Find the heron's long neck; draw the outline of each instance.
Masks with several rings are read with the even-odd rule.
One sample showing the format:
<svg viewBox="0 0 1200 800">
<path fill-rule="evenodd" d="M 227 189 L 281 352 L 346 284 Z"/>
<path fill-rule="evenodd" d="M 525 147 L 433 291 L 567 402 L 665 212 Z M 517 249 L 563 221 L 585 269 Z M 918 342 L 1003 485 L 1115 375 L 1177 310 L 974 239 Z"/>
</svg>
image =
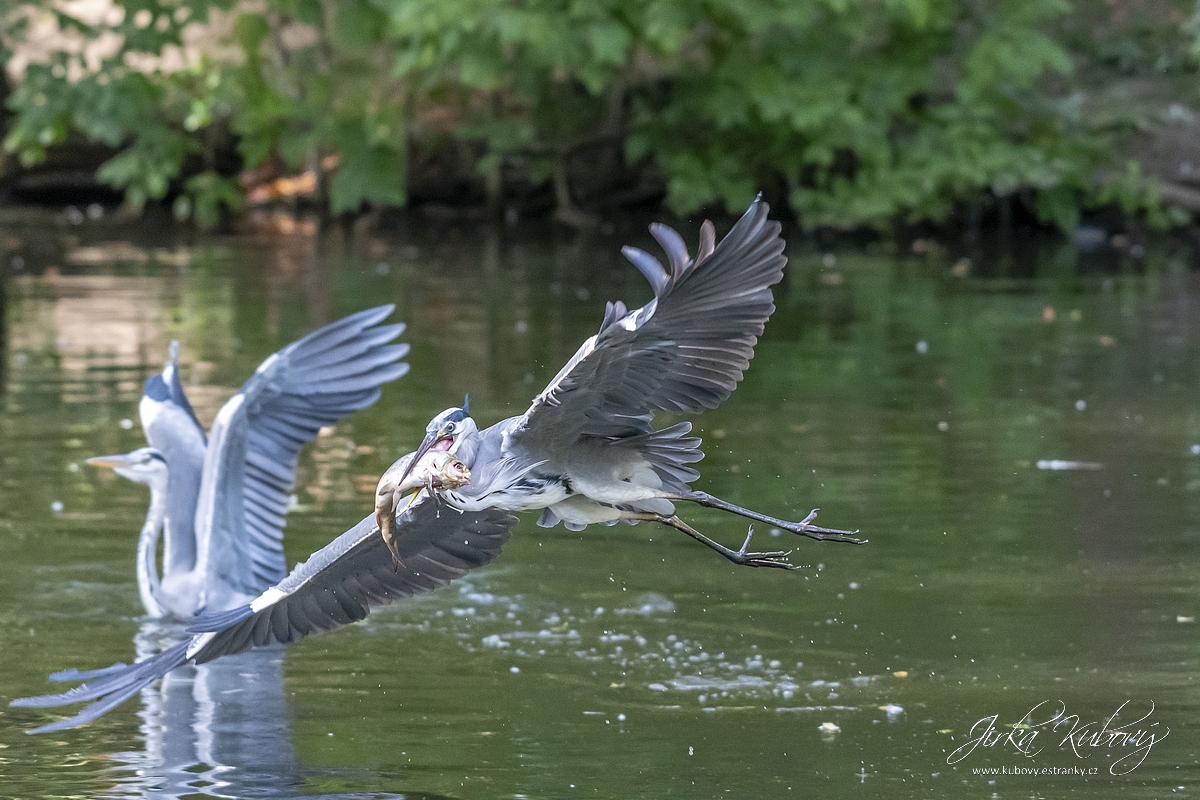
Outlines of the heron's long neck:
<svg viewBox="0 0 1200 800">
<path fill-rule="evenodd" d="M 166 486 L 150 485 L 151 498 L 149 511 L 139 535 L 136 564 L 138 587 L 141 601 L 148 615 L 155 617 L 165 616 L 166 610 L 159 600 L 161 585 L 157 565 L 157 543 L 166 521 Z"/>
<path fill-rule="evenodd" d="M 460 438 L 449 448 L 450 452 L 454 455 L 469 468 L 473 466 L 479 448 L 480 438 L 478 430 L 467 433 Z"/>
</svg>

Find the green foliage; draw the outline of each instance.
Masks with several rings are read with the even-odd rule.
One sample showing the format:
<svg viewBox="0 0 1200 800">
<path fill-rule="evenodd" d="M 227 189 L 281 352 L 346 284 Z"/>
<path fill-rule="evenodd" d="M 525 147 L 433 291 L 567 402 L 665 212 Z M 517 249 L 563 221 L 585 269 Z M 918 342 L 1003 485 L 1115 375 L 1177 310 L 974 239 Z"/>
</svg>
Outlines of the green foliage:
<svg viewBox="0 0 1200 800">
<path fill-rule="evenodd" d="M 164 197 L 181 174 L 186 158 L 203 153 L 202 141 L 188 132 L 205 128 L 212 120 L 196 117 L 207 97 L 197 68 L 163 70 L 160 60 L 182 47 L 181 30 L 187 22 L 206 19 L 210 9 L 229 5 L 221 0 L 197 0 L 168 4 L 147 0 L 125 3 L 119 23 L 93 26 L 62 11 L 56 12 L 59 29 L 77 34 L 87 47 L 96 47 L 106 35 L 118 35 L 122 45 L 89 66 L 86 56 L 72 49 L 54 52 L 46 63 L 31 63 L 7 103 L 16 114 L 4 140 L 5 150 L 17 153 L 24 164 L 34 164 L 45 158 L 47 147 L 64 143 L 72 132 L 120 150 L 98 170 L 98 178 L 124 191 L 128 202 L 135 208 Z M 27 18 L 34 11 L 22 6 L 9 14 Z"/>
<path fill-rule="evenodd" d="M 341 164 L 330 186 L 330 206 L 334 213 L 355 210 L 363 201 L 389 205 L 402 205 L 405 199 L 402 182 L 403 166 L 402 151 L 389 145 L 387 133 L 372 137 L 370 130 L 365 130 L 363 125 L 342 133 L 336 138 L 342 150 Z"/>
<path fill-rule="evenodd" d="M 186 180 L 183 193 L 176 200 L 173 207 L 174 214 L 181 219 L 191 218 L 203 225 L 213 225 L 218 221 L 222 209 L 239 210 L 244 206 L 244 199 L 241 187 L 235 179 L 223 177 L 209 170 L 192 176 Z"/>
<path fill-rule="evenodd" d="M 268 0 L 264 6 L 234 5 L 231 0 L 136 0 L 115 26 L 91 26 L 58 11 L 59 24 L 93 41 L 116 32 L 122 45 L 95 68 L 69 52 L 30 67 L 8 102 L 16 114 L 3 145 L 29 164 L 74 132 L 121 149 L 99 172 L 137 207 L 178 187 L 177 213 L 210 218 L 241 201 L 236 184 L 216 171 L 213 143 L 224 130 L 233 134 L 246 167 L 277 160 L 291 169 L 314 169 L 331 211 L 353 211 L 364 203 L 403 204 L 410 149 L 464 153 L 479 175 L 537 184 L 558 179 L 570 200 L 571 156 L 603 142 L 618 142 L 628 163 L 660 181 L 669 206 L 682 213 L 718 204 L 736 212 L 762 187 L 779 187 L 804 225 L 844 228 L 943 218 L 959 203 L 986 203 L 1018 193 L 1035 197 L 1036 212 L 1064 228 L 1074 225 L 1082 206 L 1116 200 L 1133 211 L 1155 205 L 1143 179 L 1103 188 L 1095 177 L 1111 158 L 1115 143 L 1089 126 L 1065 91 L 1074 62 L 1052 25 L 1072 10 L 1065 0 L 341 0 Z M 230 31 L 219 48 L 189 48 L 181 66 L 165 69 L 149 58 L 177 52 L 191 23 Z"/>
</svg>

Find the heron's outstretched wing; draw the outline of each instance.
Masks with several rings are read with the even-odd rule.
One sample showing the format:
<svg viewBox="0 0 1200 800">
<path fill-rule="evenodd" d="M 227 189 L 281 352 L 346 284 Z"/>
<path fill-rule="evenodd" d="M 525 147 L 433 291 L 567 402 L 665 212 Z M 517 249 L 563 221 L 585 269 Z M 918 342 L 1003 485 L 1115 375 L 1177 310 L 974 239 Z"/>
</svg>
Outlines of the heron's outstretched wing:
<svg viewBox="0 0 1200 800">
<path fill-rule="evenodd" d="M 218 414 L 212 428 L 205 468 L 204 493 L 197 511 L 197 532 L 211 531 L 207 545 L 202 544 L 201 558 L 207 558 L 206 575 L 220 574 L 229 583 L 255 594 L 285 575 L 282 541 L 288 498 L 294 486 L 298 454 L 302 444 L 315 438 L 321 427 L 331 425 L 345 415 L 373 404 L 380 396 L 382 385 L 405 374 L 410 367 L 401 360 L 409 350 L 408 344 L 388 344 L 405 330 L 403 324 L 379 325 L 395 308 L 388 305 L 361 312 L 320 328 L 269 357 Z"/>
<path fill-rule="evenodd" d="M 183 641 L 141 662 L 131 665 L 118 664 L 103 671 L 105 676 L 90 683 L 79 686 L 60 694 L 21 698 L 11 701 L 10 705 L 20 707 L 52 707 L 91 700 L 96 701 L 74 716 L 26 731 L 31 734 L 45 733 L 69 729 L 89 722 L 108 712 L 140 692 L 144 688 L 177 667 L 188 662 L 187 652 L 190 641 Z"/>
<path fill-rule="evenodd" d="M 497 557 L 517 518 L 497 509 L 464 513 L 423 495 L 422 499 L 397 516 L 396 538 L 401 562 L 397 567 L 371 515 L 297 567 L 281 582 L 241 608 L 202 616 L 188 630 L 212 636 L 192 649 L 198 664 L 219 656 L 274 642 L 288 643 L 318 631 L 329 630 L 366 618 L 370 607 L 438 588 Z"/>
<path fill-rule="evenodd" d="M 13 700 L 13 706 L 48 707 L 88 701 L 94 702 L 75 716 L 29 731 L 35 733 L 66 729 L 93 720 L 136 694 L 139 690 L 182 664 L 203 662 L 274 642 L 287 642 L 363 619 L 372 607 L 440 587 L 497 557 L 517 518 L 502 511 L 459 512 L 427 497 L 407 509 L 397 519 L 398 544 L 403 563 L 398 569 L 370 516 L 296 567 L 285 579 L 244 607 L 199 617 L 188 630 L 196 635 L 142 662 L 83 673 L 65 673 L 57 677 L 95 677 L 91 682 L 59 694 Z"/>
<path fill-rule="evenodd" d="M 669 257 L 670 273 L 651 254 L 629 246 L 622 251 L 651 283 L 656 297 L 644 306 L 629 312 L 622 302 L 609 303 L 599 334 L 589 338 L 526 412 L 513 432 L 513 437 L 534 448 L 557 449 L 587 437 L 624 437 L 648 432 L 651 415 L 658 410 L 696 412 L 715 407 L 729 396 L 748 366 L 756 341 L 774 308 L 771 286 L 780 282 L 785 261 L 779 223 L 768 219 L 769 206 L 759 198 L 718 245 L 710 222 L 702 225 L 699 251 L 693 261 L 680 235 L 665 225 L 652 225 L 650 231 Z"/>
</svg>

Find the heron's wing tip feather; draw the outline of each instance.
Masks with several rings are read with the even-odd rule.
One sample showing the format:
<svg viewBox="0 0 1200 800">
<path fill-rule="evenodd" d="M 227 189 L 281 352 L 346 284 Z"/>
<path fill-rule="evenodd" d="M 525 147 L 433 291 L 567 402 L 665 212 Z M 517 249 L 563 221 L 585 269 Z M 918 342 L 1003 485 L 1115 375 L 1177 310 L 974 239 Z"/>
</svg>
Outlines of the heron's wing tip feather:
<svg viewBox="0 0 1200 800">
<path fill-rule="evenodd" d="M 648 433 L 653 412 L 663 410 L 694 413 L 715 407 L 729 397 L 747 368 L 759 336 L 774 308 L 772 287 L 781 280 L 785 257 L 780 223 L 769 218 L 769 206 L 760 195 L 718 243 L 711 222 L 701 224 L 697 257 L 691 260 L 682 236 L 665 224 L 651 225 L 651 233 L 667 255 L 671 273 L 653 256 L 635 247 L 625 246 L 621 251 L 650 282 L 656 296 L 642 308 L 627 310 L 619 301 L 608 304 L 600 333 L 588 340 L 541 394 L 515 427 L 513 435 L 552 448 L 586 437 L 625 437 Z M 681 468 L 675 472 L 682 479 L 692 473 Z"/>
<path fill-rule="evenodd" d="M 89 722 L 129 699 L 145 687 L 188 660 L 187 650 L 191 642 L 187 640 L 176 644 L 145 660 L 128 666 L 118 665 L 94 672 L 102 675 L 97 679 L 59 694 L 15 699 L 9 706 L 36 708 L 46 708 L 88 701 L 96 701 L 75 716 L 30 730 L 31 734 L 64 730 Z"/>
</svg>

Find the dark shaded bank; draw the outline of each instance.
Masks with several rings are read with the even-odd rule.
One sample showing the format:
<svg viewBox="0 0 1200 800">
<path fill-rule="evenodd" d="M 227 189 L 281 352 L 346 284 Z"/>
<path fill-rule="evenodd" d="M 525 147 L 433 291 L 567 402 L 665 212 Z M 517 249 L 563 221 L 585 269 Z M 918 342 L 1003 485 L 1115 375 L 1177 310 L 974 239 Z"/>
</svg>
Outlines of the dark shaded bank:
<svg viewBox="0 0 1200 800">
<path fill-rule="evenodd" d="M 264 196 L 252 208 L 288 210 L 367 226 L 408 212 L 434 219 L 492 220 L 507 223 L 548 218 L 579 229 L 609 229 L 620 220 L 675 216 L 664 204 L 667 192 L 662 177 L 643 164 L 627 165 L 613 142 L 594 142 L 581 149 L 562 179 L 547 185 L 537 185 L 514 174 L 505 183 L 502 195 L 451 151 L 414 152 L 406 211 L 367 204 L 352 212 L 330 217 L 320 193 L 269 193 L 272 187 L 292 180 L 273 170 L 244 173 L 241 179 Z M 0 205 L 83 209 L 97 204 L 112 212 L 122 206 L 123 194 L 96 178 L 96 172 L 116 151 L 89 142 L 74 142 L 49 149 L 45 162 L 24 168 L 10 158 L 0 174 Z M 1174 119 L 1160 120 L 1128 143 L 1122 155 L 1140 164 L 1140 174 L 1161 204 L 1180 210 L 1170 219 L 1171 227 L 1191 230 L 1200 216 L 1200 114 L 1189 112 Z M 1054 227 L 1039 216 L 1037 193 L 1031 190 L 1002 196 L 988 195 L 956 203 L 952 212 L 939 221 L 909 222 L 898 220 L 889 229 L 822 227 L 813 232 L 823 241 L 862 241 L 886 233 L 889 238 L 953 237 L 960 234 L 970 241 L 989 236 L 1006 237 Z M 1089 228 L 1101 228 L 1112 234 L 1147 229 L 1147 218 L 1138 210 L 1113 202 L 1086 210 L 1078 217 L 1084 242 L 1091 242 Z M 766 197 L 784 217 L 793 215 L 782 186 L 763 187 Z M 182 190 L 182 178 L 156 206 L 167 212 Z M 718 218 L 730 217 L 722 208 L 707 207 L 698 213 Z M 241 213 L 224 212 L 224 225 L 235 224 Z M 231 162 L 238 160 L 235 149 L 224 155 Z"/>
<path fill-rule="evenodd" d="M 8 324 L 8 303 L 9 259 L 5 257 L 8 245 L 14 243 L 0 243 L 0 398 L 5 394 L 8 383 L 8 355 L 9 347 Z"/>
</svg>

